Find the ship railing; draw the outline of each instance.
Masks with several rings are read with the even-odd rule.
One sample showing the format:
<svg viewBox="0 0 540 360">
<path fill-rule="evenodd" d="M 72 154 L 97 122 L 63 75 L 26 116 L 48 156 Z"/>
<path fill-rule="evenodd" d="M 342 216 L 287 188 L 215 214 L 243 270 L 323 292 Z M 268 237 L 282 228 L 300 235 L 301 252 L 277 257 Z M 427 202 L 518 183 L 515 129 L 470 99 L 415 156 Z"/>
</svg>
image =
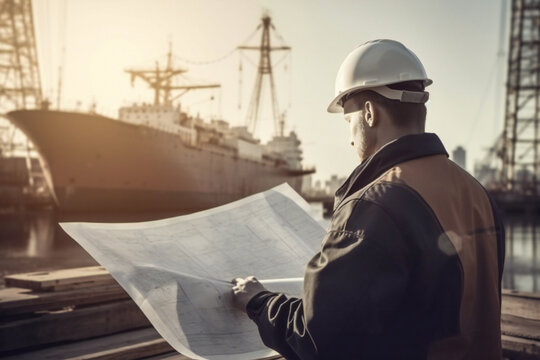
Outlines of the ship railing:
<svg viewBox="0 0 540 360">
<path fill-rule="evenodd" d="M 195 130 L 189 129 L 185 129 L 179 126 L 173 125 L 169 125 L 161 123 L 146 123 L 143 125 L 165 132 L 177 135 L 179 135 L 183 142 L 192 145 L 194 144 L 196 139 Z"/>
<path fill-rule="evenodd" d="M 60 109 L 55 106 L 50 105 L 49 110 L 59 110 L 63 111 L 80 113 L 100 115 L 109 118 L 116 119 L 118 114 L 118 110 L 108 106 L 94 102 L 84 102 L 78 99 L 66 97 L 62 96 L 62 105 Z"/>
<path fill-rule="evenodd" d="M 308 165 L 310 166 L 305 166 L 301 167 L 302 170 L 308 172 L 314 172 L 316 171 L 316 167 L 313 165 Z"/>
</svg>

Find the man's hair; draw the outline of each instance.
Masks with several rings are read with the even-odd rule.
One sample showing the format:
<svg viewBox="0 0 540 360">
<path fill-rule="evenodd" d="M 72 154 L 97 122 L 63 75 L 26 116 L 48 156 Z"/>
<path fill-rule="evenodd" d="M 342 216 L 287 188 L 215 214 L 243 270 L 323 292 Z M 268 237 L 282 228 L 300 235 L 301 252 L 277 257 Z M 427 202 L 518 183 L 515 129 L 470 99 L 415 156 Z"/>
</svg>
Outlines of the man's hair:
<svg viewBox="0 0 540 360">
<path fill-rule="evenodd" d="M 422 103 L 412 103 L 402 102 L 398 100 L 389 99 L 373 91 L 368 90 L 355 94 L 361 102 L 370 101 L 385 108 L 395 126 L 404 128 L 413 127 L 423 129 L 425 125 L 426 115 L 426 106 Z M 424 91 L 424 86 L 422 81 L 408 81 L 399 83 L 386 85 L 390 88 L 397 90 Z"/>
</svg>

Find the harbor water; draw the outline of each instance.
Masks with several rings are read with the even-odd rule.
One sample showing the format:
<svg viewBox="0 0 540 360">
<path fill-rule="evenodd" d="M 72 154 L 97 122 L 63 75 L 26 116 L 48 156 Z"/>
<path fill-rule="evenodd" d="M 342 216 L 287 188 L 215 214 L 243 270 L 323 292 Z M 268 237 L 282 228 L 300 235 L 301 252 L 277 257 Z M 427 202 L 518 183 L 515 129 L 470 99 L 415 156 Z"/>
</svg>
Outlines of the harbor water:
<svg viewBox="0 0 540 360">
<path fill-rule="evenodd" d="M 174 216 L 179 214 L 169 213 L 140 214 L 135 220 L 132 216 L 93 214 L 59 215 L 51 210 L 41 210 L 39 211 L 10 214 L 0 214 L 0 275 L 3 280 L 3 275 L 17 273 L 49 270 L 96 265 L 96 263 L 78 244 L 65 234 L 58 224 L 59 221 L 100 221 L 115 222 L 148 220 Z M 528 216 L 514 215 L 505 217 L 506 235 L 507 233 L 505 269 L 503 277 L 503 288 L 511 289 L 528 292 L 540 293 L 540 219 L 536 216 Z M 313 204 L 314 208 L 322 213 L 321 203 Z"/>
</svg>

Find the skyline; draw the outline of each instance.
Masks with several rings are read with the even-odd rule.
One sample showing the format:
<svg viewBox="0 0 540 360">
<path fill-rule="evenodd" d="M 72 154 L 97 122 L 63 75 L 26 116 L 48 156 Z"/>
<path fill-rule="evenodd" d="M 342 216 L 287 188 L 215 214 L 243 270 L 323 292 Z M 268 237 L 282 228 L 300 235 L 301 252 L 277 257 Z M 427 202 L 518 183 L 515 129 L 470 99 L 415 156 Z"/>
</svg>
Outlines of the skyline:
<svg viewBox="0 0 540 360">
<path fill-rule="evenodd" d="M 326 107 L 333 96 L 334 79 L 342 59 L 357 45 L 376 38 L 393 38 L 402 42 L 419 56 L 434 84 L 426 89 L 430 92 L 426 131 L 438 133 L 450 154 L 459 145 L 467 149 L 469 171 L 484 154 L 482 149 L 491 145 L 502 128 L 502 109 L 505 58 L 499 56 L 501 2 L 459 1 L 451 2 L 416 0 L 389 13 L 388 8 L 396 8 L 397 1 L 299 1 L 295 2 L 277 1 L 218 0 L 186 1 L 165 0 L 152 2 L 117 0 L 103 1 L 51 0 L 34 3 L 37 42 L 44 94 L 55 104 L 59 65 L 63 67 L 62 108 L 87 110 L 95 100 L 99 114 L 116 117 L 117 109 L 132 102 L 151 102 L 153 96 L 140 81 L 131 89 L 129 76 L 122 70 L 133 67 L 152 67 L 157 59 L 163 61 L 170 41 L 177 65 L 189 68 L 188 77 L 196 81 L 223 84 L 220 91 L 186 95 L 181 102 L 194 115 L 199 112 L 204 118 L 221 117 L 233 125 L 242 125 L 255 76 L 256 53 L 242 56 L 242 77 L 238 76 L 239 56 L 234 50 L 256 29 L 264 12 L 268 12 L 279 33 L 292 49 L 290 57 L 283 59 L 276 69 L 276 84 L 280 108 L 287 111 L 288 130 L 295 129 L 303 143 L 304 164 L 318 167 L 314 179 L 326 180 L 333 174 L 346 177 L 359 162 L 349 143 L 348 128 L 340 115 L 326 114 Z M 271 113 L 267 102 L 262 108 L 257 135 L 266 141 L 273 130 Z M 253 38 L 249 45 L 259 44 L 260 38 Z M 274 63 L 280 59 L 280 54 L 272 53 Z M 199 66 L 192 62 L 212 62 Z M 502 43 L 507 47 L 506 33 Z M 238 110 L 239 96 L 243 106 Z"/>
</svg>

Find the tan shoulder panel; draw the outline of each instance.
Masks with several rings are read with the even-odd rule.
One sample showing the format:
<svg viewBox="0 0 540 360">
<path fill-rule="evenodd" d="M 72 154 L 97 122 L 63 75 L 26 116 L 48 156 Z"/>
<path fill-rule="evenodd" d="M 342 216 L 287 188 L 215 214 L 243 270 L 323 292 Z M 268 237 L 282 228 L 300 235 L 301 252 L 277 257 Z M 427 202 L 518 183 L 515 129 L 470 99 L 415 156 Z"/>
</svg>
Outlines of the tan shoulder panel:
<svg viewBox="0 0 540 360">
<path fill-rule="evenodd" d="M 437 155 L 417 159 L 400 164 L 387 172 L 376 181 L 386 181 L 396 183 L 404 183 L 416 191 L 426 202 L 433 211 L 438 219 L 444 231 L 456 249 L 463 268 L 463 289 L 460 313 L 462 337 L 460 341 L 471 345 L 465 352 L 473 351 L 464 357 L 472 359 L 475 353 L 484 356 L 492 351 L 498 352 L 501 347 L 496 345 L 500 340 L 499 290 L 497 251 L 497 242 L 491 205 L 488 197 L 481 185 L 469 174 L 443 155 Z M 437 358 L 436 354 L 438 347 L 434 345 L 431 358 Z"/>
</svg>

